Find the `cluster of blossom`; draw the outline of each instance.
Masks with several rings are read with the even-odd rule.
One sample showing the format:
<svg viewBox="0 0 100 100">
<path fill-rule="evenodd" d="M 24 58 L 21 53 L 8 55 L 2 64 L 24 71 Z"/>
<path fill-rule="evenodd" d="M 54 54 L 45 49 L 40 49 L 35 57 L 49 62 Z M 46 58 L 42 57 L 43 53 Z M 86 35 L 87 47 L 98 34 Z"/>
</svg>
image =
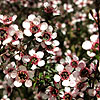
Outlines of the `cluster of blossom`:
<svg viewBox="0 0 100 100">
<path fill-rule="evenodd" d="M 99 89 L 100 83 L 95 84 L 95 87 L 94 88 L 90 88 L 90 86 L 88 82 L 88 79 L 93 77 L 93 74 L 96 69 L 97 65 L 96 67 L 97 60 L 93 62 L 88 66 L 86 64 L 87 62 L 83 60 L 79 60 L 79 58 L 74 54 L 72 54 L 70 50 L 66 50 L 68 51 L 64 54 L 66 55 L 65 59 L 62 58 L 58 64 L 57 62 L 55 67 L 56 73 L 54 75 L 53 80 L 54 78 L 53 86 L 49 86 L 46 90 L 45 93 L 41 92 L 39 92 L 35 98 L 40 98 L 44 100 L 46 100 L 48 97 L 48 100 L 73 100 L 71 99 L 78 100 L 84 100 L 84 98 L 85 94 L 83 93 L 87 92 L 90 96 L 94 97 L 95 95 L 99 97 L 100 95 L 98 91 L 99 91 Z M 79 97 L 78 98 L 78 99 L 75 98 Z"/>
<path fill-rule="evenodd" d="M 59 41 L 55 39 L 57 37 L 57 33 L 55 32 L 54 31 L 52 26 L 47 24 L 44 19 L 41 18 L 41 16 L 37 16 L 37 17 L 33 14 L 32 14 L 27 17 L 29 18 L 25 20 L 22 24 L 24 31 L 20 30 L 16 24 L 10 24 L 16 19 L 16 15 L 9 17 L 1 15 L 0 16 L 1 17 L 0 21 L 3 25 L 0 29 L 0 48 L 5 50 L 4 54 L 0 56 L 0 65 L 4 67 L 3 71 L 4 75 L 5 73 L 4 82 L 0 82 L 2 83 L 2 87 L 0 88 L 4 88 L 6 89 L 6 93 L 4 90 L 4 94 L 8 94 L 8 97 L 10 94 L 14 86 L 19 87 L 23 84 L 27 87 L 31 87 L 32 85 L 32 80 L 34 76 L 35 70 L 35 69 L 39 69 L 43 66 L 45 65 L 45 60 L 42 59 L 44 59 L 52 54 L 53 56 L 59 49 L 59 47 L 56 47 L 59 45 Z M 32 42 L 34 42 L 34 47 L 32 47 L 30 48 Z M 23 42 L 26 37 L 28 41 L 26 42 L 27 43 Z M 12 61 L 10 60 L 13 59 Z M 4 62 L 5 60 L 5 64 Z M 28 67 L 29 65 L 29 69 Z M 5 86 L 6 84 L 6 88 Z"/>
<path fill-rule="evenodd" d="M 90 41 L 88 40 L 87 39 L 84 43 L 83 41 L 82 48 L 86 50 L 87 50 L 87 55 L 91 57 L 94 57 L 97 53 L 98 55 L 99 49 L 99 36 L 95 34 L 90 36 Z"/>
<path fill-rule="evenodd" d="M 85 7 L 89 4 L 92 4 L 94 2 L 91 0 L 74 0 L 75 4 L 80 8 Z"/>
<path fill-rule="evenodd" d="M 36 11 L 30 14 L 26 19 L 22 21 L 21 26 L 17 25 L 15 20 L 17 19 L 18 15 L 14 15 L 10 16 L 0 14 L 0 71 L 2 71 L 0 77 L 4 76 L 3 79 L 0 79 L 0 90 L 4 91 L 1 100 L 13 100 L 10 97 L 14 91 L 17 91 L 19 97 L 15 97 L 14 100 L 27 100 L 28 93 L 31 93 L 32 98 L 28 100 L 33 100 L 33 98 L 36 100 L 84 100 L 85 96 L 88 95 L 93 98 L 94 97 L 100 98 L 100 84 L 98 70 L 100 73 L 100 67 L 98 67 L 98 62 L 95 57 L 99 52 L 99 37 L 97 31 L 98 31 L 97 24 L 97 17 L 96 12 L 93 8 L 91 15 L 85 13 L 88 12 L 87 7 L 84 11 L 84 8 L 93 3 L 93 0 L 73 0 L 74 3 L 70 3 L 66 2 L 62 3 L 62 0 L 47 0 L 49 1 L 44 0 L 44 2 L 41 0 L 34 0 L 34 4 L 32 0 L 5 0 L 4 3 L 9 3 L 17 5 L 17 3 L 25 7 L 42 9 L 41 12 Z M 86 36 L 82 45 L 76 44 L 74 49 L 81 48 L 87 50 L 87 54 L 90 58 L 89 61 L 84 57 L 80 59 L 76 53 L 71 52 L 72 50 L 67 49 L 72 49 L 70 43 L 74 41 L 68 39 L 82 35 L 79 37 L 83 38 L 86 31 L 89 34 L 96 33 L 90 36 L 90 42 Z M 32 89 L 27 92 L 27 96 L 23 96 L 24 92 L 20 93 L 20 89 L 27 89 Z M 79 26 L 83 25 L 87 30 L 81 32 L 82 27 Z M 87 18 L 92 22 L 87 24 Z M 61 36 L 64 36 L 63 41 Z M 68 50 L 63 51 L 63 48 Z M 74 33 L 77 31 L 78 35 Z M 96 20 L 96 23 L 92 21 Z M 62 43 L 64 45 L 62 48 Z M 80 9 L 83 9 L 81 12 Z"/>
<path fill-rule="evenodd" d="M 87 79 L 88 81 L 88 77 L 92 77 L 93 70 L 94 72 L 96 69 L 96 64 L 92 62 L 89 66 L 86 66 L 86 62 L 83 60 L 79 60 L 79 58 L 74 54 L 73 54 L 68 50 L 66 54 L 65 52 L 66 56 L 64 61 L 64 59 L 61 59 L 60 64 L 58 64 L 56 65 L 56 69 L 58 73 L 57 72 L 54 76 L 55 86 L 55 91 L 58 91 L 55 97 L 58 96 L 59 93 L 59 96 L 65 100 L 67 99 L 70 100 L 73 98 L 76 98 L 77 96 L 81 97 L 78 99 L 82 98 L 81 99 L 84 100 L 84 99 L 82 99 L 84 97 L 84 91 L 87 91 L 89 95 L 94 96 L 96 95 L 96 90 L 94 89 L 90 89 L 88 88 L 89 86 Z M 59 85 L 59 88 L 58 87 L 57 85 Z M 60 87 L 61 90 L 59 90 Z"/>
</svg>

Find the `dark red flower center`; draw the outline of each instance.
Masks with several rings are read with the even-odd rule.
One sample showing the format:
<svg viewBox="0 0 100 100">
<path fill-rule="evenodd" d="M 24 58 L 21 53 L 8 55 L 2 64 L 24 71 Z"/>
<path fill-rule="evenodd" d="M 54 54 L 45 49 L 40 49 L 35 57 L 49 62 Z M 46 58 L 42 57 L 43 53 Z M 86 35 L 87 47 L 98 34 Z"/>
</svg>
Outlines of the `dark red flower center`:
<svg viewBox="0 0 100 100">
<path fill-rule="evenodd" d="M 60 61 L 61 60 L 61 56 L 57 56 L 55 59 L 56 61 Z"/>
<path fill-rule="evenodd" d="M 7 92 L 10 93 L 11 91 L 11 87 L 9 86 L 7 86 Z"/>
<path fill-rule="evenodd" d="M 53 46 L 51 45 L 47 45 L 46 49 L 49 50 L 53 50 Z"/>
<path fill-rule="evenodd" d="M 32 64 L 37 64 L 39 60 L 36 56 L 33 56 L 31 62 L 32 60 Z"/>
<path fill-rule="evenodd" d="M 71 63 L 72 67 L 76 68 L 78 64 L 77 61 L 72 61 Z"/>
<path fill-rule="evenodd" d="M 28 79 L 28 75 L 26 71 L 19 71 L 18 73 L 18 77 L 21 82 L 27 81 L 25 80 Z"/>
<path fill-rule="evenodd" d="M 60 75 L 63 80 L 68 79 L 69 75 L 70 74 L 66 71 L 65 71 L 60 74 Z"/>
<path fill-rule="evenodd" d="M 57 96 L 58 92 L 58 90 L 54 88 L 51 89 L 51 93 L 53 96 Z"/>
<path fill-rule="evenodd" d="M 53 7 L 49 6 L 47 7 L 43 10 L 47 13 L 53 13 L 54 9 Z"/>
<path fill-rule="evenodd" d="M 32 25 L 31 30 L 33 34 L 39 32 L 39 30 L 40 30 L 38 26 L 34 25 Z"/>
<path fill-rule="evenodd" d="M 67 100 L 72 100 L 72 96 L 69 94 L 65 94 L 64 99 Z"/>
<path fill-rule="evenodd" d="M 48 40 L 49 41 L 51 37 L 49 33 L 47 32 L 43 34 L 43 40 Z"/>
</svg>

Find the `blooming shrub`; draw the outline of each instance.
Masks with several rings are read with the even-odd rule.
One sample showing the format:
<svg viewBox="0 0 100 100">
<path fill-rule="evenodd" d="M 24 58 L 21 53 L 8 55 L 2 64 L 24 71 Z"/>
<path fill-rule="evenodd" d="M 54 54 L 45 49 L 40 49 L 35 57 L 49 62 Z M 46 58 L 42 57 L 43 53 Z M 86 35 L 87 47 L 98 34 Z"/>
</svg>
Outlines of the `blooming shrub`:
<svg viewBox="0 0 100 100">
<path fill-rule="evenodd" d="M 3 100 L 100 100 L 100 67 L 99 63 L 100 49 L 100 14 L 99 7 L 100 3 L 99 0 L 72 0 L 68 1 L 64 0 L 1 0 L 0 3 L 0 99 Z"/>
</svg>

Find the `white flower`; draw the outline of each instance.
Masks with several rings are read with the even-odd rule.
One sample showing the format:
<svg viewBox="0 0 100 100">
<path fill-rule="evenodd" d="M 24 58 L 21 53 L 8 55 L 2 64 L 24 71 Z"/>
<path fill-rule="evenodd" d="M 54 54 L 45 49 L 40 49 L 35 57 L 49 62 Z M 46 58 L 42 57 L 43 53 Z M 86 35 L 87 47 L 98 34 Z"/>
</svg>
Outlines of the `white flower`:
<svg viewBox="0 0 100 100">
<path fill-rule="evenodd" d="M 59 75 L 55 74 L 54 76 L 54 80 L 55 82 L 59 82 L 61 78 L 60 77 Z"/>
<path fill-rule="evenodd" d="M 10 100 L 7 95 L 4 95 L 2 99 L 0 100 Z"/>
<path fill-rule="evenodd" d="M 47 2 L 46 2 L 43 4 L 45 8 L 49 6 L 50 4 Z"/>
<path fill-rule="evenodd" d="M 65 9 L 68 13 L 73 12 L 73 9 L 71 4 L 64 4 L 64 11 Z"/>
<path fill-rule="evenodd" d="M 87 50 L 91 49 L 92 45 L 92 43 L 91 42 L 87 40 L 88 41 L 83 42 L 82 47 L 83 49 Z"/>
<path fill-rule="evenodd" d="M 31 56 L 31 60 L 34 59 L 35 57 L 36 61 L 33 60 L 32 63 L 33 64 L 31 68 L 33 70 L 37 68 L 36 64 L 37 65 L 40 66 L 40 67 L 45 65 L 45 61 L 44 60 L 40 60 L 43 58 L 44 54 L 42 51 L 35 52 L 35 50 L 31 49 L 30 51 L 29 49 L 29 53 Z"/>
<path fill-rule="evenodd" d="M 61 64 L 57 64 L 56 69 L 59 73 L 60 72 L 64 70 L 64 66 Z"/>
</svg>

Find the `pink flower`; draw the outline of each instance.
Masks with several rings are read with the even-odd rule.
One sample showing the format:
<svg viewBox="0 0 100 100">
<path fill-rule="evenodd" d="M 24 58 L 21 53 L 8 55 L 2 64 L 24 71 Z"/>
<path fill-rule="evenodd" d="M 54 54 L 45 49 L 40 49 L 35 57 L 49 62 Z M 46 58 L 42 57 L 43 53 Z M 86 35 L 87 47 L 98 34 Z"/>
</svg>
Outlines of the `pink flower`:
<svg viewBox="0 0 100 100">
<path fill-rule="evenodd" d="M 17 16 L 18 15 L 15 15 L 11 17 L 9 17 L 5 15 L 0 15 L 0 22 L 4 24 L 5 25 L 10 24 L 16 20 Z"/>
<path fill-rule="evenodd" d="M 43 60 L 42 59 L 44 55 L 45 54 L 41 51 L 35 52 L 35 50 L 31 49 L 29 52 L 29 53 L 31 57 L 30 56 L 30 61 L 32 65 L 31 69 L 33 70 L 37 68 L 37 66 L 40 66 L 41 67 L 45 65 L 45 61 Z"/>
<path fill-rule="evenodd" d="M 31 87 L 32 86 L 32 82 L 30 78 L 32 78 L 34 76 L 34 72 L 32 71 L 27 71 L 26 67 L 22 65 L 21 64 L 18 68 L 18 70 L 12 72 L 11 75 L 12 78 L 15 79 L 14 84 L 14 86 L 19 87 L 24 83 L 26 87 Z"/>
</svg>

